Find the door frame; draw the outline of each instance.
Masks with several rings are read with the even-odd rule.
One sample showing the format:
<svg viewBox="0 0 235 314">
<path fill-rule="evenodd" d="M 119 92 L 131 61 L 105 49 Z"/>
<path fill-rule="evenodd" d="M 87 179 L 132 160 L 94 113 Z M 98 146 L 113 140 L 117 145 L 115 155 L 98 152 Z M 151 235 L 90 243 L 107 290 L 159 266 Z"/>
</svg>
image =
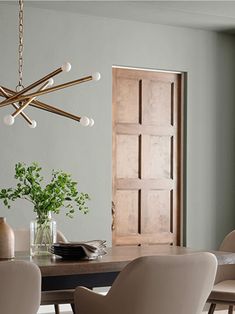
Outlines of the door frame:
<svg viewBox="0 0 235 314">
<path fill-rule="evenodd" d="M 181 148 L 179 152 L 180 156 L 180 193 L 179 197 L 180 201 L 180 245 L 187 246 L 187 96 L 188 76 L 188 72 L 184 71 L 176 70 L 154 69 L 153 68 L 117 65 L 112 65 L 111 70 L 113 74 L 113 68 L 127 69 L 131 70 L 160 72 L 163 73 L 172 73 L 181 75 L 180 98 L 179 102 L 180 110 L 179 109 L 181 123 L 179 131 L 180 131 L 179 140 Z M 114 116 L 115 117 L 114 111 L 113 100 L 114 97 L 112 92 L 112 157 L 114 149 L 113 146 L 114 145 L 113 136 Z M 113 230 L 113 213 L 115 209 L 113 207 L 113 201 L 111 207 L 112 217 L 112 221 L 111 230 Z M 112 175 L 112 199 L 113 197 L 113 173 Z M 112 172 L 113 170 L 113 157 L 112 159 Z M 113 81 L 113 75 L 111 75 L 112 79 Z"/>
</svg>

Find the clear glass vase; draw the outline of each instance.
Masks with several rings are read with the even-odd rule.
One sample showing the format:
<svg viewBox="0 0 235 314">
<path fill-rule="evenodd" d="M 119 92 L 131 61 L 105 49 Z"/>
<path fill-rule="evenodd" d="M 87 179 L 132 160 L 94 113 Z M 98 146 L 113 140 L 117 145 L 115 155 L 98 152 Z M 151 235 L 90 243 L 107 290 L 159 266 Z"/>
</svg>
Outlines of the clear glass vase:
<svg viewBox="0 0 235 314">
<path fill-rule="evenodd" d="M 56 242 L 56 223 L 51 217 L 51 213 L 49 213 L 45 215 L 38 215 L 35 220 L 30 223 L 30 252 L 31 256 L 36 256 L 49 255 L 53 254 L 50 251 L 51 245 Z"/>
</svg>

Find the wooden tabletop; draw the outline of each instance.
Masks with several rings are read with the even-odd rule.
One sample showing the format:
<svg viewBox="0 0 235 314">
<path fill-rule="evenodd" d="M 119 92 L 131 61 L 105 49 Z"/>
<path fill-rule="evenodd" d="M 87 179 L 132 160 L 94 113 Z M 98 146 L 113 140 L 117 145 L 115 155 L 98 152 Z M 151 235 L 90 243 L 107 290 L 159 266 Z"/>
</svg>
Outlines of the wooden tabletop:
<svg viewBox="0 0 235 314">
<path fill-rule="evenodd" d="M 110 248 L 107 248 L 107 254 L 102 257 L 92 261 L 78 260 L 65 260 L 57 256 L 47 257 L 30 257 L 26 252 L 20 252 L 16 253 L 16 260 L 28 260 L 33 262 L 39 266 L 43 277 L 54 276 L 58 276 L 86 274 L 98 273 L 115 272 L 121 271 L 128 263 L 136 258 L 143 256 L 160 255 L 174 255 L 191 254 L 197 252 L 203 252 L 201 251 L 197 251 L 189 248 L 165 245 L 151 245 L 147 246 L 118 246 Z M 228 264 L 235 264 L 235 253 L 229 253 L 214 251 L 210 251 L 215 254 L 218 260 L 219 265 Z"/>
</svg>

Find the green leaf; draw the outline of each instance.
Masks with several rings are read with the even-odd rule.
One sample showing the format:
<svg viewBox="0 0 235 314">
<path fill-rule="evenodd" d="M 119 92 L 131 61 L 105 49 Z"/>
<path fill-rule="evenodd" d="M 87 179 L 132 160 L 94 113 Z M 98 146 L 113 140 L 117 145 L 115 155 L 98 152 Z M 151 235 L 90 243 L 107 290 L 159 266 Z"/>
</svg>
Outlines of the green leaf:
<svg viewBox="0 0 235 314">
<path fill-rule="evenodd" d="M 50 211 L 58 215 L 63 208 L 67 209 L 65 215 L 71 218 L 75 215 L 76 209 L 85 214 L 89 211 L 86 202 L 91 199 L 88 194 L 83 192 L 79 193 L 78 188 L 78 183 L 72 179 L 72 175 L 60 170 L 52 170 L 51 176 L 51 180 L 48 184 L 44 185 L 44 179 L 41 173 L 42 168 L 35 162 L 28 166 L 25 164 L 20 162 L 15 165 L 15 173 L 14 178 L 18 181 L 15 188 L 4 188 L 0 190 L 0 198 L 6 207 L 10 209 L 9 201 L 14 201 L 17 199 L 24 199 L 31 202 L 34 207 L 34 211 L 38 213 L 38 215 L 45 215 Z"/>
</svg>

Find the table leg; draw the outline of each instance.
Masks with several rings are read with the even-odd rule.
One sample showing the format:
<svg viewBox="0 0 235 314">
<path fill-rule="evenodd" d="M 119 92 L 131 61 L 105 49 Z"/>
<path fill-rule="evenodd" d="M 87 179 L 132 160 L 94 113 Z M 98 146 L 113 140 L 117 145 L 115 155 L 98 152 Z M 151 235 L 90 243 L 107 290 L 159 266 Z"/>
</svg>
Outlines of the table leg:
<svg viewBox="0 0 235 314">
<path fill-rule="evenodd" d="M 70 305 L 71 305 L 72 311 L 74 314 L 75 314 L 75 306 L 72 302 Z"/>
<path fill-rule="evenodd" d="M 55 314 L 60 314 L 59 304 L 54 304 Z"/>
<path fill-rule="evenodd" d="M 215 310 L 216 306 L 216 304 L 212 303 L 211 302 L 210 308 L 208 312 L 208 314 L 213 314 Z"/>
</svg>

